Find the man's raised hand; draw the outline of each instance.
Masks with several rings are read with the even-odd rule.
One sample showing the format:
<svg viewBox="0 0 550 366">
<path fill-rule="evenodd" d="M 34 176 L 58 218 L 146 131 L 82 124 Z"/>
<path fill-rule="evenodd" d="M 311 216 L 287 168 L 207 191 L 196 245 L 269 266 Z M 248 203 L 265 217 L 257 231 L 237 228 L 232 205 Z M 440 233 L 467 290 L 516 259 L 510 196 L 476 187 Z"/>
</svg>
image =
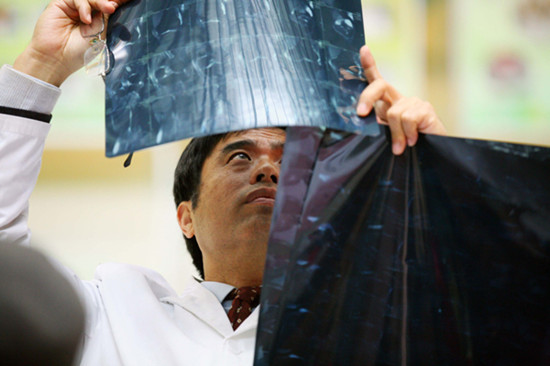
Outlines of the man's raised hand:
<svg viewBox="0 0 550 366">
<path fill-rule="evenodd" d="M 363 46 L 360 51 L 360 57 L 364 72 L 369 84 L 359 97 L 357 108 L 357 115 L 364 117 L 374 108 L 377 116 L 378 123 L 388 125 L 392 136 L 392 152 L 397 155 L 402 154 L 407 145 L 412 146 L 417 142 L 419 132 L 429 134 L 445 135 L 446 131 L 431 104 L 427 102 L 414 97 L 410 98 L 402 96 L 394 87 L 384 80 L 378 70 L 374 59 L 367 46 Z"/>
<path fill-rule="evenodd" d="M 44 11 L 37 22 L 31 42 L 13 64 L 15 69 L 59 87 L 65 79 L 84 65 L 84 54 L 90 45 L 89 40 L 82 36 L 82 27 L 92 24 L 92 17 L 110 16 L 121 5 L 131 0 L 53 0 Z"/>
</svg>

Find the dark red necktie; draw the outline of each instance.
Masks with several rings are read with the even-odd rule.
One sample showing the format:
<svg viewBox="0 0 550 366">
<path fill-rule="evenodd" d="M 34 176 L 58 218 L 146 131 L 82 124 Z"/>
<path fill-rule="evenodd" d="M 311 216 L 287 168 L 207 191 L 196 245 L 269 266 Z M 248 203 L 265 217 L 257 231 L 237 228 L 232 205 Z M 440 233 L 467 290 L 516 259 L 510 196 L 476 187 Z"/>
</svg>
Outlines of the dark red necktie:
<svg viewBox="0 0 550 366">
<path fill-rule="evenodd" d="M 228 316 L 234 330 L 236 330 L 251 313 L 254 308 L 259 304 L 261 287 L 257 286 L 252 287 L 242 287 L 231 291 L 227 298 L 232 298 L 233 299 L 231 307 L 228 312 Z"/>
</svg>

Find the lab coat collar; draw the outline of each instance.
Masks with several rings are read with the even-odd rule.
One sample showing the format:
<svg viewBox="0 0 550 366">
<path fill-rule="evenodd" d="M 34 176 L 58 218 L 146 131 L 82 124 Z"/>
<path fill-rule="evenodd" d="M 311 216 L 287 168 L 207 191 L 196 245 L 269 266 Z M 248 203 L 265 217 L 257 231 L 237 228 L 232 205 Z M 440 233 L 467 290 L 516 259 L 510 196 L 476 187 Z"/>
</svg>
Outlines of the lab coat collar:
<svg viewBox="0 0 550 366">
<path fill-rule="evenodd" d="M 225 338 L 237 337 L 251 331 L 256 332 L 259 316 L 259 306 L 258 306 L 235 332 L 232 328 L 226 313 L 221 304 L 214 294 L 203 286 L 197 280 L 192 280 L 183 292 L 181 296 L 171 296 L 160 299 L 163 302 L 179 306 L 201 319 Z"/>
</svg>

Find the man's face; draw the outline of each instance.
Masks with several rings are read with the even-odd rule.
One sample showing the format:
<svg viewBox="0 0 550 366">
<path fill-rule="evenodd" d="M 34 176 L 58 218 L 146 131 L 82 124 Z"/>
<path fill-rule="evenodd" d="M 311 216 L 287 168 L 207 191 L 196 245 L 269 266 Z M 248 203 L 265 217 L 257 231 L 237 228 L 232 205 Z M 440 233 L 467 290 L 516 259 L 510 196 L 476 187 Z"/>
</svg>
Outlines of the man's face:
<svg viewBox="0 0 550 366">
<path fill-rule="evenodd" d="M 230 134 L 216 145 L 211 154 L 205 161 L 202 170 L 198 202 L 194 209 L 188 200 L 178 207 L 178 218 L 184 234 L 188 237 L 195 236 L 203 255 L 206 279 L 228 283 L 236 285 L 236 280 L 231 278 L 240 272 L 241 277 L 262 275 L 267 247 L 267 243 L 285 139 L 285 131 L 271 127 L 270 129 L 256 129 Z"/>
</svg>

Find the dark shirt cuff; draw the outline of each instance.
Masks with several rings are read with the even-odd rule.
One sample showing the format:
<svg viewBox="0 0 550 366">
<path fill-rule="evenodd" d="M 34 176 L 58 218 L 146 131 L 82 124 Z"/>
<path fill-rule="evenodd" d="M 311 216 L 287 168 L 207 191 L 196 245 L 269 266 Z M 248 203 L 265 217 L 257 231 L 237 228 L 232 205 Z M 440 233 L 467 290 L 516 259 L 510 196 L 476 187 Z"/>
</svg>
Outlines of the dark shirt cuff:
<svg viewBox="0 0 550 366">
<path fill-rule="evenodd" d="M 8 107 L 0 106 L 0 114 L 3 114 L 15 116 L 32 119 L 48 123 L 51 121 L 52 115 L 50 114 L 45 114 L 32 111 L 25 110 Z"/>
</svg>

